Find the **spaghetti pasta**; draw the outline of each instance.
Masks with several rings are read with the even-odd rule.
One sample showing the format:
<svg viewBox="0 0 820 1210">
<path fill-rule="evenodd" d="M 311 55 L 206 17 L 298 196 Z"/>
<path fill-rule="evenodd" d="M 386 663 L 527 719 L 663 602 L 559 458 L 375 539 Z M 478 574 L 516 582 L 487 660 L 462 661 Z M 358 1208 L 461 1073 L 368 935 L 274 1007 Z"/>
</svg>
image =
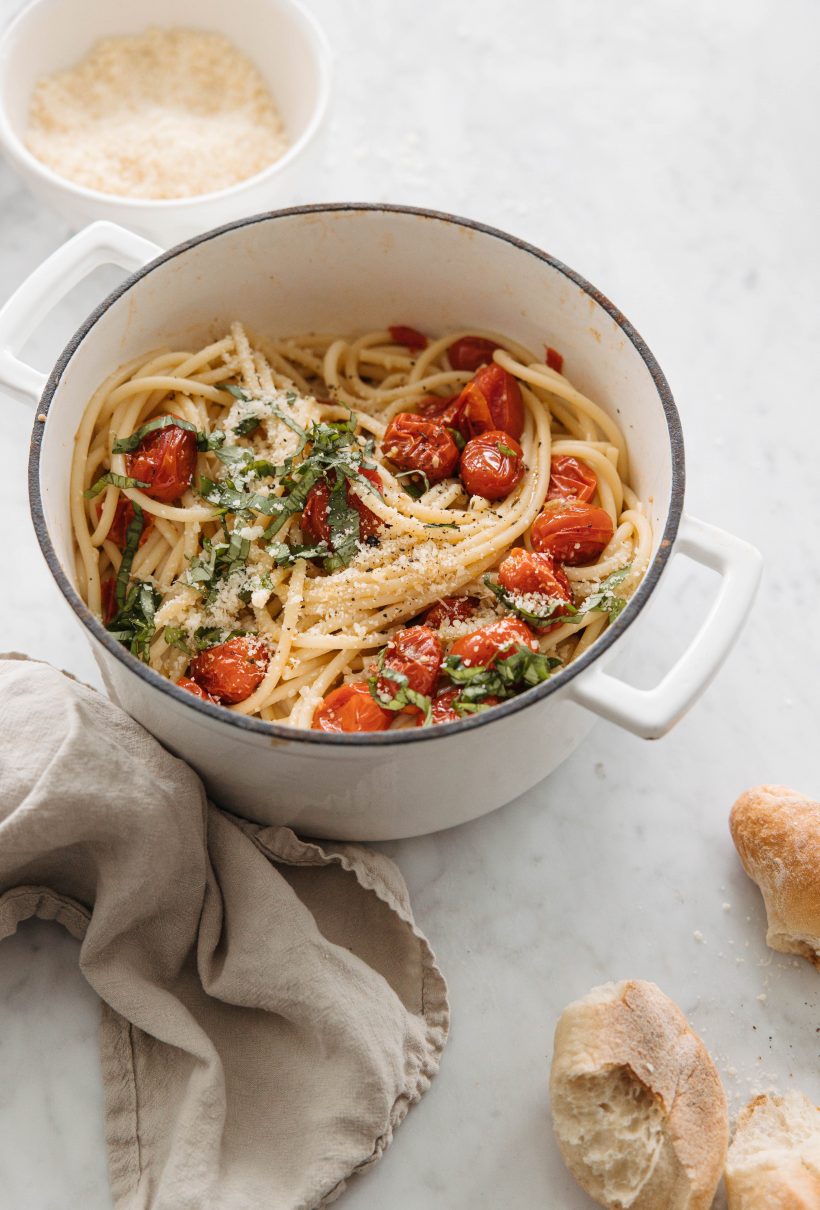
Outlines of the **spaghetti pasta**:
<svg viewBox="0 0 820 1210">
<path fill-rule="evenodd" d="M 302 728 L 372 729 L 462 718 L 544 678 L 593 643 L 634 590 L 650 561 L 652 534 L 646 510 L 629 485 L 627 444 L 614 420 L 558 371 L 515 342 L 493 332 L 457 332 L 407 345 L 409 328 L 366 333 L 351 340 L 328 334 L 271 341 L 234 324 L 226 336 L 199 350 L 153 351 L 114 372 L 92 396 L 77 434 L 70 486 L 78 582 L 84 599 L 116 636 L 159 672 L 235 712 Z M 512 618 L 529 633 L 479 661 L 459 653 L 465 639 Z M 425 694 L 417 689 L 423 660 L 415 650 L 398 661 L 399 634 L 435 630 L 434 672 Z M 435 709 L 444 668 L 446 706 Z M 585 527 L 578 541 L 571 524 L 577 515 Z M 321 705 L 345 690 L 324 717 Z"/>
</svg>

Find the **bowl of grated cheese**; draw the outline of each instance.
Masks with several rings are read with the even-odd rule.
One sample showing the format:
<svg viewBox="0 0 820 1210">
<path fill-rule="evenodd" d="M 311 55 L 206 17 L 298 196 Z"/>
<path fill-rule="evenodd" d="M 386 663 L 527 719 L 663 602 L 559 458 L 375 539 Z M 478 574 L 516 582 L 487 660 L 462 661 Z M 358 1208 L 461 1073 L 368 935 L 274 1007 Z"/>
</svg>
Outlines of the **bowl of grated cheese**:
<svg viewBox="0 0 820 1210">
<path fill-rule="evenodd" d="M 164 245 L 250 213 L 302 199 L 330 96 L 330 53 L 322 30 L 295 0 L 200 0 L 194 9 L 184 0 L 144 0 L 138 5 L 101 4 L 98 0 L 35 0 L 12 21 L 0 40 L 0 147 L 34 193 L 75 227 L 100 218 L 112 219 Z"/>
</svg>

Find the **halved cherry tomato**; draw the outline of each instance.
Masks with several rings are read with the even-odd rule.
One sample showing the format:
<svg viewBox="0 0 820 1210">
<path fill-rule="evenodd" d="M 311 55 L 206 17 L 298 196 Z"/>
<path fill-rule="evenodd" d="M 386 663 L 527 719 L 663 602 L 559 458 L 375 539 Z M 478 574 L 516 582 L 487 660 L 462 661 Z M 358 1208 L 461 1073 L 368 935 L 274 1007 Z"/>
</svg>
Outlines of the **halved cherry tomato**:
<svg viewBox="0 0 820 1210">
<path fill-rule="evenodd" d="M 571 587 L 563 569 L 557 565 L 549 554 L 527 551 L 521 548 L 514 548 L 500 565 L 498 572 L 499 583 L 510 593 L 519 596 L 544 597 L 544 605 L 564 602 L 568 605 L 574 604 Z M 569 611 L 560 605 L 551 616 L 556 618 L 566 616 Z M 538 627 L 539 633 L 553 628 L 554 623 L 548 623 L 546 628 Z M 536 608 L 531 612 L 541 612 Z"/>
<path fill-rule="evenodd" d="M 151 498 L 164 503 L 174 503 L 190 485 L 196 465 L 197 449 L 195 432 L 174 425 L 150 432 L 145 436 L 135 451 L 125 455 L 126 472 L 129 476 L 148 483 L 149 487 L 141 489 Z"/>
<path fill-rule="evenodd" d="M 464 336 L 449 346 L 448 353 L 450 364 L 453 370 L 466 370 L 472 372 L 493 361 L 493 353 L 499 346 L 491 340 L 477 336 Z"/>
<path fill-rule="evenodd" d="M 389 729 L 393 715 L 379 706 L 372 696 L 366 682 L 354 682 L 345 684 L 330 692 L 317 707 L 313 715 L 312 728 L 328 732 L 371 732 Z"/>
<path fill-rule="evenodd" d="M 599 557 L 612 538 L 614 530 L 610 516 L 604 509 L 581 500 L 565 499 L 546 500 L 541 512 L 533 524 L 531 532 L 532 544 L 536 551 L 547 553 L 560 562 L 572 566 L 577 566 L 593 562 Z"/>
<path fill-rule="evenodd" d="M 422 620 L 425 625 L 435 630 L 445 625 L 467 620 L 475 613 L 479 603 L 479 598 L 471 596 L 459 596 L 457 597 L 445 597 L 436 602 L 424 613 Z"/>
<path fill-rule="evenodd" d="M 269 650 L 261 639 L 251 634 L 235 637 L 202 651 L 191 660 L 188 674 L 198 685 L 214 698 L 223 703 L 237 703 L 249 697 L 264 679 L 269 660 Z"/>
<path fill-rule="evenodd" d="M 545 358 L 545 362 L 548 367 L 559 373 L 562 373 L 564 360 L 562 355 L 551 346 L 546 346 Z"/>
<path fill-rule="evenodd" d="M 500 500 L 507 496 L 521 480 L 525 471 L 522 449 L 516 440 L 507 433 L 499 430 L 491 430 L 470 439 L 461 455 L 460 476 L 465 488 L 470 495 L 479 495 L 491 500 Z"/>
<path fill-rule="evenodd" d="M 118 611 L 116 599 L 116 581 L 114 577 L 109 577 L 101 582 L 101 600 L 102 616 L 104 624 L 108 625 L 116 615 Z"/>
<path fill-rule="evenodd" d="M 549 485 L 547 499 L 564 499 L 575 498 L 585 501 L 591 500 L 597 488 L 597 476 L 586 464 L 571 456 L 558 456 L 552 458 Z"/>
<path fill-rule="evenodd" d="M 392 340 L 397 344 L 401 344 L 411 350 L 416 350 L 420 351 L 426 348 L 428 344 L 428 338 L 422 333 L 411 327 L 402 325 L 392 325 L 388 328 Z"/>
<path fill-rule="evenodd" d="M 538 644 L 529 626 L 522 620 L 515 618 L 502 618 L 456 640 L 450 650 L 450 655 L 459 656 L 467 667 L 475 666 L 492 667 L 499 658 L 504 658 L 514 653 L 522 645 L 534 652 L 538 651 Z"/>
<path fill-rule="evenodd" d="M 441 641 L 436 633 L 426 625 L 418 625 L 398 631 L 387 646 L 383 663 L 384 669 L 401 674 L 407 678 L 407 687 L 424 696 L 431 696 L 436 686 L 444 652 Z M 401 684 L 382 674 L 379 678 L 377 685 L 379 695 L 385 698 L 394 697 L 399 691 Z M 418 708 L 412 705 L 405 707 L 404 713 L 415 713 Z"/>
<path fill-rule="evenodd" d="M 306 536 L 315 542 L 324 542 L 329 545 L 331 540 L 331 531 L 328 519 L 330 488 L 324 481 L 319 481 L 308 493 L 301 519 L 301 527 Z M 363 542 L 378 533 L 383 524 L 380 518 L 368 508 L 364 502 L 352 489 L 349 481 L 346 486 L 346 501 L 359 512 L 360 538 Z M 373 469 L 362 468 L 360 473 L 378 489 L 380 495 L 384 495 L 381 479 L 377 471 Z"/>
<path fill-rule="evenodd" d="M 135 516 L 132 502 L 126 497 L 121 495 L 118 501 L 107 537 L 123 550 L 125 546 L 128 527 Z M 153 516 L 143 510 L 143 527 L 139 542 L 140 547 L 144 544 L 150 534 L 154 524 Z M 97 508 L 98 518 L 102 512 L 102 504 L 98 504 Z"/>
<path fill-rule="evenodd" d="M 176 681 L 177 686 L 184 688 L 197 697 L 213 704 L 219 704 L 217 699 L 207 692 L 194 680 L 187 676 L 182 676 Z"/>
</svg>

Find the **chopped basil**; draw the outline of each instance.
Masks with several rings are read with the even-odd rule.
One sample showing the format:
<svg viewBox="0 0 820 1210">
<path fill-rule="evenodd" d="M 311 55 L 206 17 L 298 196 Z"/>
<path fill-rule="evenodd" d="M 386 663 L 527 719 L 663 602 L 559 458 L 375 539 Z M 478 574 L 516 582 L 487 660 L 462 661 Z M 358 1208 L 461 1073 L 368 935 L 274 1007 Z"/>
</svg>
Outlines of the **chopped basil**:
<svg viewBox="0 0 820 1210">
<path fill-rule="evenodd" d="M 87 490 L 83 493 L 84 497 L 90 499 L 94 498 L 102 492 L 106 486 L 111 485 L 121 488 L 146 488 L 151 486 L 150 482 L 140 480 L 127 476 L 119 475 L 110 471 L 102 476 Z"/>
<path fill-rule="evenodd" d="M 506 699 L 547 680 L 554 668 L 560 666 L 561 661 L 530 650 L 521 643 L 507 656 L 497 659 L 492 667 L 480 665 L 465 665 L 459 656 L 449 655 L 443 660 L 442 669 L 453 683 L 460 686 L 460 692 L 454 704 L 455 709 L 468 708 L 481 703 L 488 697 Z"/>
<path fill-rule="evenodd" d="M 453 522 L 447 523 L 425 523 L 424 528 L 445 528 L 457 530 L 459 529 L 458 523 Z"/>
<path fill-rule="evenodd" d="M 312 545 L 289 545 L 283 542 L 272 542 L 267 548 L 267 552 L 278 566 L 291 566 L 298 559 L 327 559 L 331 554 L 330 548 L 324 543 Z"/>
<path fill-rule="evenodd" d="M 625 580 L 631 569 L 631 563 L 612 573 L 600 584 L 597 590 L 585 599 L 572 620 L 576 621 L 582 616 L 593 611 L 609 613 L 610 621 L 614 621 L 624 609 L 627 603 L 626 599 L 615 594 L 613 590 Z"/>
<path fill-rule="evenodd" d="M 149 583 L 137 580 L 130 587 L 127 594 L 118 611 L 106 627 L 110 634 L 129 648 L 132 654 L 144 661 L 148 661 L 149 649 L 155 633 L 155 614 L 161 600 L 160 593 Z"/>
<path fill-rule="evenodd" d="M 212 601 L 220 583 L 235 572 L 245 568 L 250 551 L 250 541 L 241 537 L 234 532 L 227 543 L 214 543 L 208 538 L 204 538 L 202 552 L 191 559 L 186 574 L 186 581 L 205 593 L 206 602 Z M 240 599 L 246 599 L 240 592 Z M 248 591 L 247 600 L 251 597 Z"/>
<path fill-rule="evenodd" d="M 497 448 L 500 453 L 512 457 L 517 457 L 516 451 L 501 441 L 497 443 Z"/>
<path fill-rule="evenodd" d="M 544 599 L 546 603 L 544 610 L 539 612 L 527 610 L 515 602 L 515 597 L 487 574 L 483 578 L 483 583 L 492 591 L 505 607 L 522 619 L 536 626 L 541 627 L 560 617 L 560 621 L 570 621 L 577 612 L 577 608 L 560 597 L 549 597 L 544 593 Z"/>
<path fill-rule="evenodd" d="M 373 699 L 384 709 L 398 713 L 410 704 L 420 710 L 424 716 L 424 725 L 430 724 L 432 705 L 430 697 L 421 694 L 410 688 L 408 678 L 405 674 L 393 669 L 384 667 L 385 647 L 380 654 L 378 664 L 379 672 L 368 679 L 368 688 Z M 381 676 L 397 685 L 396 693 L 386 696 L 379 688 L 378 681 Z"/>
<path fill-rule="evenodd" d="M 240 629 L 234 629 L 227 631 L 223 628 L 201 626 L 194 632 L 193 645 L 199 651 L 207 649 L 236 637 L 246 635 L 247 631 Z"/>
<path fill-rule="evenodd" d="M 190 657 L 191 650 L 186 639 L 186 633 L 182 628 L 173 626 L 166 626 L 163 632 L 163 637 L 166 643 L 170 646 L 176 647 Z"/>
<path fill-rule="evenodd" d="M 266 532 L 273 538 L 288 518 L 303 511 L 310 489 L 321 480 L 330 488 L 328 503 L 328 523 L 330 530 L 330 548 L 325 559 L 326 571 L 347 565 L 356 553 L 360 534 L 359 510 L 347 498 L 346 485 L 353 482 L 378 495 L 378 489 L 362 472 L 363 468 L 372 469 L 373 441 L 361 442 L 356 435 L 357 422 L 352 411 L 346 421 L 313 423 L 309 429 L 303 428 L 273 404 L 267 402 L 266 407 L 300 437 L 297 447 L 280 465 L 255 459 L 251 450 L 236 446 L 226 446 L 217 454 L 228 467 L 236 467 L 236 478 L 271 477 L 279 480 L 285 494 L 281 496 L 239 488 L 231 478 L 216 481 L 203 477 L 200 481 L 199 494 L 222 513 L 249 514 L 254 512 L 273 518 Z M 250 397 L 239 387 L 228 386 L 228 390 L 237 398 L 250 401 Z M 308 444 L 311 451 L 298 462 Z"/>
<path fill-rule="evenodd" d="M 115 596 L 118 607 L 122 610 L 125 604 L 131 568 L 145 525 L 143 509 L 136 502 L 131 502 L 135 514 L 127 526 L 125 545 L 115 584 Z"/>
<path fill-rule="evenodd" d="M 243 436 L 248 435 L 256 430 L 260 425 L 261 421 L 259 417 L 253 415 L 249 415 L 233 426 L 233 432 L 238 436 Z"/>
<path fill-rule="evenodd" d="M 130 453 L 137 449 L 146 436 L 153 432 L 170 427 L 177 427 L 195 434 L 198 449 L 202 451 L 216 450 L 224 443 L 225 435 L 221 430 L 215 430 L 209 434 L 197 429 L 191 422 L 174 416 L 164 415 L 148 421 L 128 437 L 114 441 L 112 448 L 112 453 Z"/>
<path fill-rule="evenodd" d="M 395 477 L 400 480 L 407 479 L 402 485 L 407 494 L 413 499 L 418 499 L 431 489 L 428 477 L 424 472 L 415 470 L 398 472 Z"/>
<path fill-rule="evenodd" d="M 451 436 L 459 451 L 462 452 L 466 445 L 466 440 L 461 432 L 454 427 L 446 426 L 448 432 Z"/>
</svg>

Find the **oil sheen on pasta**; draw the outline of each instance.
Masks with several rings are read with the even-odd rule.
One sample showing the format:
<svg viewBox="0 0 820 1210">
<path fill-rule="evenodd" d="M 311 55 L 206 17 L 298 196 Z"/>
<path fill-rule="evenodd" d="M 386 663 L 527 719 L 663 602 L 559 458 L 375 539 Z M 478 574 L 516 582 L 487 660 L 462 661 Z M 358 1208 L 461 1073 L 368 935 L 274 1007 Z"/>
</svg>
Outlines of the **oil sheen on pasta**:
<svg viewBox="0 0 820 1210">
<path fill-rule="evenodd" d="M 646 509 L 629 485 L 628 453 L 622 433 L 608 413 L 573 387 L 553 349 L 542 357 L 493 332 L 460 331 L 429 338 L 402 326 L 345 339 L 330 334 L 271 340 L 237 324 L 206 349 L 154 350 L 118 369 L 93 394 L 77 435 L 70 500 L 80 589 L 89 606 L 134 654 L 199 697 L 236 712 L 299 728 L 345 731 L 429 726 L 470 716 L 545 679 L 585 650 L 622 609 L 649 564 L 652 537 Z M 510 385 L 521 414 L 513 416 L 503 397 L 486 420 L 486 381 Z M 512 474 L 496 493 L 480 475 L 486 458 Z M 503 636 L 499 645 L 469 638 L 477 633 Z"/>
</svg>

